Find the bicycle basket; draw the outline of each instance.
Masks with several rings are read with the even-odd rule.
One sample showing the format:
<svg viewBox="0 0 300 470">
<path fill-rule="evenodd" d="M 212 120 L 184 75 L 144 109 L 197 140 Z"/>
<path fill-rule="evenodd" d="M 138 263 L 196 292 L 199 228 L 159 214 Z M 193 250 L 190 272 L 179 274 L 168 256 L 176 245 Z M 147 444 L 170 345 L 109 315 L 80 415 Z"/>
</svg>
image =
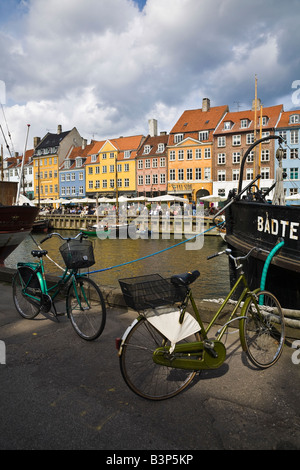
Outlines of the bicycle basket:
<svg viewBox="0 0 300 470">
<path fill-rule="evenodd" d="M 182 302 L 185 298 L 187 293 L 187 288 L 184 286 L 178 286 L 172 283 L 170 279 L 166 279 L 157 274 L 153 274 L 151 275 L 141 276 L 125 279 L 120 279 L 119 282 L 125 301 L 128 307 L 132 308 L 137 311 L 178 302 Z"/>
<path fill-rule="evenodd" d="M 88 240 L 69 240 L 60 247 L 60 252 L 66 265 L 67 269 L 72 269 L 87 268 L 95 264 L 94 253 L 92 243 Z"/>
</svg>

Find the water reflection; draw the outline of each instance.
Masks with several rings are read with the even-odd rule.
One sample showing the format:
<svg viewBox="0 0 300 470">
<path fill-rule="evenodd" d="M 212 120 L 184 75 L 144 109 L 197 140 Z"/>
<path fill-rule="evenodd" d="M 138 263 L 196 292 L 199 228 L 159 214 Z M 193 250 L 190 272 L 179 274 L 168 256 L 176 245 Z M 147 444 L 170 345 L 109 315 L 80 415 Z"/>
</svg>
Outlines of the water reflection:
<svg viewBox="0 0 300 470">
<path fill-rule="evenodd" d="M 113 268 L 92 274 L 93 278 L 100 284 L 118 286 L 118 279 L 146 274 L 157 273 L 167 277 L 175 273 L 179 273 L 198 269 L 201 273 L 200 277 L 193 285 L 194 295 L 199 298 L 214 298 L 223 297 L 229 292 L 229 279 L 228 260 L 226 255 L 207 261 L 207 256 L 217 251 L 223 250 L 226 246 L 218 236 L 205 236 L 203 248 L 199 250 L 185 250 L 185 243 L 165 251 L 161 251 L 179 244 L 179 240 L 147 239 L 139 239 L 135 240 L 129 239 L 111 239 L 100 240 L 96 237 L 90 239 L 93 240 L 96 264 L 90 268 L 90 271 Z M 31 237 L 27 237 L 17 249 L 7 258 L 5 263 L 7 267 L 15 268 L 18 261 L 33 261 L 31 250 L 37 248 Z M 49 256 L 61 266 L 64 266 L 59 250 L 62 241 L 57 237 L 53 237 L 45 242 L 42 247 L 48 251 Z M 61 274 L 59 268 L 46 258 L 46 270 L 53 274 Z M 74 231 L 59 231 L 64 237 L 77 235 Z M 38 242 L 44 238 L 45 234 L 34 234 L 34 239 Z M 115 266 L 132 261 L 139 260 L 124 266 L 114 267 Z M 160 251 L 160 253 L 141 260 L 139 259 Z"/>
</svg>

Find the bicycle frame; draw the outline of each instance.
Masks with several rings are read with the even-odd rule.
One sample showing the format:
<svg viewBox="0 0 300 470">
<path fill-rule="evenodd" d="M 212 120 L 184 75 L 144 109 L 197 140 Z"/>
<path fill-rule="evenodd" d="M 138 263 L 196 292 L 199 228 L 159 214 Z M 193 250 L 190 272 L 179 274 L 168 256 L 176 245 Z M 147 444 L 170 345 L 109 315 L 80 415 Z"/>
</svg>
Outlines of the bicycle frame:
<svg viewBox="0 0 300 470">
<path fill-rule="evenodd" d="M 215 340 L 220 341 L 227 329 L 230 323 L 237 320 L 244 318 L 243 314 L 247 306 L 248 302 L 245 302 L 243 306 L 241 311 L 241 315 L 235 316 L 243 301 L 248 297 L 250 302 L 252 295 L 256 293 L 260 290 L 259 288 L 253 291 L 250 291 L 244 273 L 241 273 L 239 277 L 229 293 L 228 294 L 215 314 L 206 329 L 204 326 L 197 307 L 194 299 L 191 290 L 189 291 L 188 296 L 188 300 L 190 300 L 197 320 L 201 328 L 201 335 L 204 340 L 208 339 L 208 334 L 211 329 L 224 309 L 235 292 L 238 288 L 241 283 L 243 284 L 244 288 L 233 310 L 230 315 L 228 321 L 218 330 L 218 334 Z"/>
<path fill-rule="evenodd" d="M 77 289 L 75 287 L 75 279 L 85 276 L 80 274 L 73 270 L 69 271 L 67 267 L 65 270 L 59 281 L 49 288 L 46 280 L 44 264 L 42 259 L 37 263 L 18 263 L 18 267 L 28 267 L 34 270 L 26 284 L 22 290 L 23 294 L 28 297 L 32 300 L 37 302 L 41 301 L 40 297 L 35 296 L 27 290 L 34 276 L 36 275 L 39 281 L 40 286 L 42 294 L 50 296 L 52 301 L 55 299 L 60 292 L 62 287 L 72 278 L 72 280 L 78 303 L 81 304 L 80 300 L 77 293 Z M 22 286 L 24 282 L 19 272 L 19 274 Z M 86 297 L 84 292 L 83 291 L 84 297 Z M 85 298 L 86 302 L 88 300 Z"/>
<path fill-rule="evenodd" d="M 181 344 L 176 344 L 173 352 L 168 355 L 169 347 L 160 347 L 155 350 L 153 354 L 153 361 L 157 364 L 188 370 L 216 369 L 222 365 L 226 358 L 226 350 L 224 345 L 221 340 L 230 323 L 236 320 L 241 320 L 245 318 L 244 313 L 254 294 L 260 290 L 250 291 L 244 273 L 242 272 L 235 284 L 217 311 L 207 327 L 205 328 L 191 291 L 190 289 L 183 306 L 182 317 L 190 300 L 197 320 L 200 327 L 200 341 L 189 342 Z M 217 331 L 216 339 L 212 340 L 208 340 L 208 334 L 227 304 L 230 299 L 241 283 L 243 284 L 244 288 L 234 308 L 229 317 L 229 320 Z M 245 299 L 241 310 L 241 314 L 236 316 L 238 310 Z M 243 349 L 245 348 L 241 340 Z"/>
</svg>

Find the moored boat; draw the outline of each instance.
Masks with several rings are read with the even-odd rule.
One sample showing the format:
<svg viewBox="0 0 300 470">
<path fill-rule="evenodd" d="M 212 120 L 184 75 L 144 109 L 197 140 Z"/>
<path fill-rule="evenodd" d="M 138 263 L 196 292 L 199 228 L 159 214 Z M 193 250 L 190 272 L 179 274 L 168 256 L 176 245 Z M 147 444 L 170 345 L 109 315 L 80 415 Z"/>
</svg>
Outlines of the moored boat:
<svg viewBox="0 0 300 470">
<path fill-rule="evenodd" d="M 226 241 L 234 256 L 246 254 L 253 247 L 261 248 L 260 252 L 254 251 L 245 265 L 244 270 L 251 288 L 256 288 L 260 286 L 263 267 L 269 253 L 279 241 L 284 241 L 283 246 L 272 260 L 267 273 L 265 288 L 273 292 L 284 308 L 300 310 L 300 207 L 266 202 L 266 196 L 268 192 L 258 191 L 252 192 L 252 197 L 241 197 L 245 190 L 242 190 L 243 170 L 244 163 L 254 147 L 265 140 L 270 138 L 282 140 L 280 136 L 269 136 L 259 140 L 250 146 L 244 155 L 241 165 L 239 185 L 237 195 L 233 195 L 230 200 L 225 206 L 226 230 Z M 231 285 L 236 281 L 235 270 L 230 266 Z M 254 186 L 259 176 L 252 182 Z M 278 179 L 276 185 L 281 184 Z"/>
<path fill-rule="evenodd" d="M 0 265 L 3 265 L 5 260 L 27 236 L 31 232 L 34 221 L 39 211 L 37 207 L 26 205 L 13 205 L 14 202 L 18 184 L 17 183 L 0 181 Z"/>
</svg>

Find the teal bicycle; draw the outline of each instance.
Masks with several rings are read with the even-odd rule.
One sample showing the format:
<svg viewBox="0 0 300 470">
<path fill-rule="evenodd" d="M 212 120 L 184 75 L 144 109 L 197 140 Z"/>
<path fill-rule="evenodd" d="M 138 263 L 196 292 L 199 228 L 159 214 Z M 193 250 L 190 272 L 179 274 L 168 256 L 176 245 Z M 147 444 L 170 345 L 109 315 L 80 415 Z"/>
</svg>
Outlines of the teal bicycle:
<svg viewBox="0 0 300 470">
<path fill-rule="evenodd" d="M 54 285 L 48 286 L 43 258 L 48 254 L 47 250 L 31 250 L 32 257 L 38 258 L 38 262 L 18 262 L 17 271 L 13 278 L 12 286 L 14 303 L 19 314 L 26 319 L 33 319 L 40 313 L 47 313 L 51 311 L 56 319 L 65 313 L 58 313 L 55 306 L 55 301 L 61 293 L 66 292 L 66 313 L 77 334 L 82 338 L 88 341 L 98 338 L 104 329 L 106 321 L 106 308 L 103 296 L 97 284 L 83 273 L 79 273 L 79 269 L 86 269 L 95 263 L 92 242 L 83 238 L 88 238 L 82 232 L 73 238 L 64 238 L 58 233 L 53 232 L 41 241 L 41 244 L 54 236 L 58 237 L 65 242 L 60 247 L 60 252 L 66 266 L 63 274 Z"/>
</svg>

